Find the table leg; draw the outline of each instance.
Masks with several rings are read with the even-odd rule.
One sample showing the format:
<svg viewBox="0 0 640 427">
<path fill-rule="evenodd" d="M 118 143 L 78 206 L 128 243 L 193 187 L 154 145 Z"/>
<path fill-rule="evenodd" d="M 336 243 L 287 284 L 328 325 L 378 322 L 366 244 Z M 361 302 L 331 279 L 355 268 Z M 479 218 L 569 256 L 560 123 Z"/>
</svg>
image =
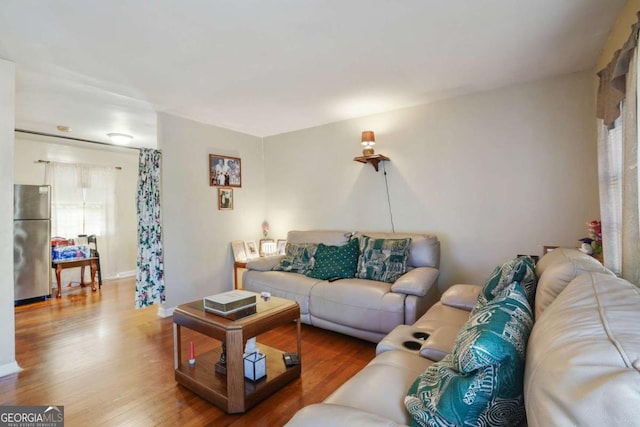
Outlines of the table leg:
<svg viewBox="0 0 640 427">
<path fill-rule="evenodd" d="M 95 260 L 91 260 L 90 266 L 91 276 L 91 281 L 92 291 L 97 291 L 95 278 L 97 270 L 97 265 Z"/>
<path fill-rule="evenodd" d="M 244 398 L 244 379 L 243 340 L 242 331 L 227 331 L 226 336 L 227 362 L 227 383 L 228 413 L 237 413 L 245 411 Z"/>
<path fill-rule="evenodd" d="M 297 325 L 297 347 L 299 362 L 300 366 L 302 363 L 302 359 L 301 338 L 301 321 L 299 317 L 296 321 Z"/>
<path fill-rule="evenodd" d="M 58 289 L 57 287 L 57 294 L 56 296 L 57 298 L 61 298 L 61 287 L 62 289 L 61 280 L 61 274 L 62 268 L 60 264 L 59 263 L 56 267 L 55 271 Z"/>
<path fill-rule="evenodd" d="M 181 326 L 174 323 L 173 325 L 174 339 L 174 369 L 178 369 L 181 363 Z"/>
</svg>

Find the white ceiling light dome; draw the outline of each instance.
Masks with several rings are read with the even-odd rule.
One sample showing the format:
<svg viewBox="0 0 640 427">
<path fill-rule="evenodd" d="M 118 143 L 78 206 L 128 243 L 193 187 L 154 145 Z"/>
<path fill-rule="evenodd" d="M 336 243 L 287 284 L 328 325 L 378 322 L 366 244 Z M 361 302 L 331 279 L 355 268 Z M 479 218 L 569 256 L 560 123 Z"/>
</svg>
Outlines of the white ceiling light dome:
<svg viewBox="0 0 640 427">
<path fill-rule="evenodd" d="M 121 145 L 126 145 L 130 143 L 133 138 L 133 136 L 127 134 L 119 133 L 108 133 L 107 135 L 112 143 L 114 144 Z"/>
</svg>

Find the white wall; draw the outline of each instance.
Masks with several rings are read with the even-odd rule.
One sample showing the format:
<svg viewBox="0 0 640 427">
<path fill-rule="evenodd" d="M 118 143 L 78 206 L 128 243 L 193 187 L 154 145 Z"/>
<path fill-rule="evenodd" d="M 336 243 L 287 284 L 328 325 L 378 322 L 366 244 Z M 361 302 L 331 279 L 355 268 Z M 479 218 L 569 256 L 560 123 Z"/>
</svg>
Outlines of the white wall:
<svg viewBox="0 0 640 427">
<path fill-rule="evenodd" d="M 13 132 L 15 120 L 15 68 L 14 63 L 0 59 L 0 295 L 3 295 L 0 299 L 0 377 L 15 372 L 19 370 L 15 357 L 15 324 L 13 303 L 14 299 L 13 266 L 13 164 L 14 142 Z"/>
<path fill-rule="evenodd" d="M 164 307 L 170 309 L 180 304 L 209 295 L 233 289 L 233 258 L 229 243 L 234 240 L 259 240 L 264 215 L 265 193 L 262 142 L 259 138 L 161 113 L 158 116 L 158 147 L 162 152 L 162 212 L 166 294 L 167 299 Z M 218 211 L 217 196 L 217 187 L 209 187 L 208 154 L 218 154 L 241 158 L 242 188 L 234 188 L 234 210 Z"/>
<path fill-rule="evenodd" d="M 272 225 L 273 234 L 282 235 L 289 229 L 391 230 L 382 169 L 377 174 L 371 166 L 354 162 L 352 157 L 362 155 L 359 139 L 362 130 L 376 131 L 376 152 L 391 157 L 386 166 L 395 230 L 437 233 L 442 242 L 441 289 L 460 282 L 482 283 L 495 265 L 518 254 L 541 254 L 543 245 L 577 246 L 577 239 L 586 236 L 586 221 L 599 217 L 593 86 L 591 73 L 584 72 L 511 87 L 265 138 L 265 163 L 267 219 Z"/>
<path fill-rule="evenodd" d="M 15 169 L 14 175 L 16 184 L 44 184 L 45 163 L 37 163 L 37 159 L 58 162 L 88 164 L 112 167 L 119 166 L 123 168 L 116 172 L 116 215 L 118 231 L 115 241 L 115 249 L 116 258 L 112 260 L 116 278 L 135 274 L 137 250 L 137 218 L 135 201 L 138 170 L 138 151 L 129 149 L 88 144 L 26 134 L 17 132 L 15 136 L 15 157 L 14 161 Z M 63 271 L 62 281 L 79 280 L 78 269 L 73 269 L 68 271 Z M 100 249 L 100 240 L 97 247 Z M 102 258 L 106 253 L 101 253 Z"/>
</svg>

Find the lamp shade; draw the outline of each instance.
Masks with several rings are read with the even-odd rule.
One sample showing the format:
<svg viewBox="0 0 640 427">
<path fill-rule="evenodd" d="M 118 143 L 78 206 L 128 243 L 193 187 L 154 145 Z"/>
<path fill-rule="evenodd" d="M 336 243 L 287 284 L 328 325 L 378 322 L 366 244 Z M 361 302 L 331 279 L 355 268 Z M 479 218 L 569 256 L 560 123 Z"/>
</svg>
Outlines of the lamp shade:
<svg viewBox="0 0 640 427">
<path fill-rule="evenodd" d="M 362 141 L 362 145 L 374 145 L 375 143 L 375 136 L 373 131 L 363 131 L 361 141 Z"/>
</svg>

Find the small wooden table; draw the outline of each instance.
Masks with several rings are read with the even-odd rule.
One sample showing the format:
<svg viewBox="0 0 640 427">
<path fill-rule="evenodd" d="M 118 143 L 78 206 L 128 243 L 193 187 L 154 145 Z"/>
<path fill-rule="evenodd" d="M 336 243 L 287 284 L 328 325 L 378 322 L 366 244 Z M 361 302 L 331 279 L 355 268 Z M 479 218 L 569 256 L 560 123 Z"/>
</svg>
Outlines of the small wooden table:
<svg viewBox="0 0 640 427">
<path fill-rule="evenodd" d="M 204 311 L 202 300 L 180 305 L 173 313 L 174 329 L 174 353 L 175 381 L 229 413 L 242 413 L 259 403 L 290 382 L 300 377 L 302 360 L 301 342 L 300 310 L 297 302 L 273 297 L 268 301 L 263 301 L 257 293 L 257 313 L 234 321 Z M 258 338 L 258 347 L 261 353 L 266 354 L 267 376 L 256 382 L 245 379 L 243 361 L 244 345 L 248 339 L 293 321 L 297 321 L 297 350 L 301 364 L 286 368 L 282 356 L 283 352 L 260 343 Z M 220 359 L 222 351 L 220 347 L 201 354 L 196 353 L 196 364 L 192 366 L 182 357 L 181 327 L 185 327 L 207 336 L 226 343 L 226 376 L 216 372 L 215 365 Z"/>
<path fill-rule="evenodd" d="M 234 264 L 234 289 L 241 289 L 243 288 L 239 285 L 238 276 L 238 270 L 241 269 L 246 269 L 247 262 L 245 261 L 235 261 Z"/>
<path fill-rule="evenodd" d="M 97 291 L 95 278 L 97 270 L 97 257 L 81 258 L 78 258 L 63 260 L 52 261 L 52 267 L 55 271 L 58 287 L 56 296 L 61 299 L 61 291 L 62 287 L 61 280 L 61 270 L 69 268 L 82 267 L 81 282 L 81 286 L 84 287 L 88 285 L 84 281 L 84 267 L 90 266 L 91 274 L 91 281 L 92 291 Z"/>
</svg>

